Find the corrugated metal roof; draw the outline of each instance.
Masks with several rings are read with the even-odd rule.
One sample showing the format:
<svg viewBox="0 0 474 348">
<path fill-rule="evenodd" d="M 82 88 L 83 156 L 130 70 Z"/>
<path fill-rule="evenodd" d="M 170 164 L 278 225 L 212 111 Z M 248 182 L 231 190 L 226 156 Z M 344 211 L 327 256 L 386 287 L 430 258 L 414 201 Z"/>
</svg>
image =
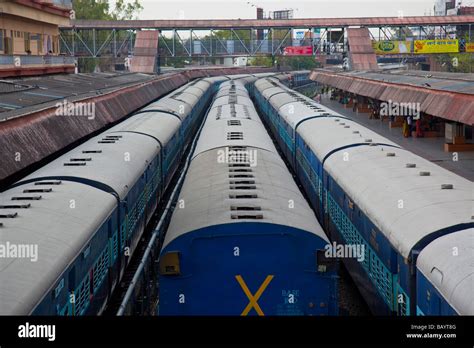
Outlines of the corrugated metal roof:
<svg viewBox="0 0 474 348">
<path fill-rule="evenodd" d="M 312 80 L 352 93 L 384 101 L 389 101 L 401 103 L 420 103 L 421 111 L 431 115 L 467 124 L 474 125 L 474 81 L 470 75 L 462 76 L 456 74 L 451 77 L 447 74 L 432 76 L 430 71 L 425 77 L 411 71 L 391 73 L 387 72 L 333 72 L 325 70 L 314 70 L 310 76 Z"/>
<path fill-rule="evenodd" d="M 25 78 L 18 80 L 5 80 L 0 83 L 0 107 L 4 109 L 0 111 L 0 120 L 4 120 L 8 118 L 12 118 L 24 113 L 43 108 L 65 98 L 69 100 L 99 95 L 103 92 L 110 91 L 118 89 L 141 82 L 148 81 L 156 77 L 143 74 L 119 73 L 96 73 L 92 74 L 79 74 L 57 75 Z"/>
</svg>

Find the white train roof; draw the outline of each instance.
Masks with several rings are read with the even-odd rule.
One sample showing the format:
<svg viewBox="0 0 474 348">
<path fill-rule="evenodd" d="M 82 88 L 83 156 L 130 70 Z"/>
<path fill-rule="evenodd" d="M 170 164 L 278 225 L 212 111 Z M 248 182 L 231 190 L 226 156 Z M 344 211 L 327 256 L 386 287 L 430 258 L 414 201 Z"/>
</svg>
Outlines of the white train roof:
<svg viewBox="0 0 474 348">
<path fill-rule="evenodd" d="M 294 129 L 300 122 L 306 119 L 317 116 L 324 116 L 328 115 L 327 110 L 323 109 L 316 106 L 312 106 L 306 105 L 300 102 L 295 101 L 284 104 L 279 110 L 279 115 Z"/>
<path fill-rule="evenodd" d="M 270 88 L 276 87 L 283 88 L 279 85 L 277 86 L 275 85 L 279 82 L 271 78 L 260 78 L 262 79 L 258 79 L 255 83 L 255 86 L 258 90 L 262 92 L 267 89 Z"/>
<path fill-rule="evenodd" d="M 209 89 L 209 83 L 203 82 L 203 85 L 198 84 L 191 86 L 189 86 L 185 89 L 184 89 L 182 93 L 189 94 L 191 94 L 195 96 L 199 99 L 202 97 L 205 92 L 208 87 Z M 203 88 L 207 88 L 205 89 L 203 91 Z"/>
<path fill-rule="evenodd" d="M 213 106 L 215 105 L 213 104 L 208 113 L 208 118 L 213 118 L 217 120 L 220 119 L 230 119 L 234 118 L 241 119 L 259 119 L 259 115 L 252 105 L 238 104 L 225 104 Z M 217 100 L 222 99 L 221 97 Z"/>
<path fill-rule="evenodd" d="M 213 80 L 207 78 L 203 78 L 192 82 L 189 84 L 191 87 L 195 87 L 200 89 L 204 92 L 209 88 L 210 88 L 213 83 L 216 82 L 223 81 L 223 79 L 219 79 Z"/>
<path fill-rule="evenodd" d="M 352 121 L 332 118 L 317 118 L 306 121 L 303 127 L 298 127 L 298 132 L 317 156 L 322 159 L 332 151 L 345 146 L 348 147 L 329 156 L 324 165 L 325 169 L 339 184 L 350 197 L 368 216 L 404 257 L 408 257 L 411 250 L 422 238 L 437 230 L 471 221 L 473 202 L 473 183 L 461 177 L 403 149 L 384 145 L 370 146 L 351 146 L 360 143 L 382 143 L 394 146 L 398 145 L 362 126 Z M 452 184 L 454 189 L 441 189 L 444 184 Z M 407 168 L 407 164 L 415 164 L 416 168 Z M 429 172 L 430 176 L 423 176 L 423 172 Z M 401 201 L 404 208 L 398 207 Z"/>
<path fill-rule="evenodd" d="M 147 113 L 139 114 L 131 117 L 110 129 L 108 131 L 112 133 L 117 132 L 135 132 L 148 135 L 158 140 L 161 144 L 164 147 L 176 132 L 178 132 L 181 122 L 176 116 L 161 112 L 149 112 Z"/>
<path fill-rule="evenodd" d="M 422 250 L 417 259 L 417 267 L 421 272 L 434 286 L 454 309 L 461 315 L 474 315 L 474 228 L 465 230 L 443 236 L 435 240 Z"/>
<path fill-rule="evenodd" d="M 272 152 L 276 152 L 275 146 L 268 135 L 266 130 L 259 119 L 233 118 L 224 118 L 217 120 L 208 116 L 205 127 L 201 130 L 200 140 L 197 144 L 193 157 L 194 158 L 200 154 L 209 150 L 226 146 L 247 146 L 255 148 L 264 149 Z M 238 121 L 239 125 L 231 125 L 233 121 Z"/>
<path fill-rule="evenodd" d="M 126 132 L 113 132 L 107 131 L 79 146 L 31 174 L 21 181 L 45 177 L 58 176 L 66 176 L 82 178 L 96 181 L 107 185 L 115 190 L 121 199 L 125 198 L 128 192 L 131 188 L 129 185 L 139 179 L 142 174 L 148 165 L 156 156 L 160 150 L 158 142 L 151 137 L 139 134 Z M 101 151 L 101 153 L 83 153 L 83 151 Z M 72 165 L 75 163 L 85 163 L 85 165 Z M 88 159 L 85 161 L 78 161 L 78 159 Z M 103 141 L 107 143 L 99 143 Z"/>
<path fill-rule="evenodd" d="M 234 75 L 229 75 L 227 76 L 231 79 L 229 80 L 237 80 L 250 77 L 253 75 L 247 74 L 236 74 Z"/>
<path fill-rule="evenodd" d="M 138 113 L 142 113 L 146 111 L 162 110 L 163 111 L 169 112 L 178 116 L 182 121 L 191 113 L 192 105 L 186 102 L 168 97 L 164 97 L 164 98 L 152 103 L 145 107 L 139 110 Z"/>
<path fill-rule="evenodd" d="M 289 94 L 288 95 L 286 90 L 280 87 L 271 87 L 267 88 L 262 91 L 261 92 L 264 98 L 265 98 L 271 102 L 274 102 L 283 98 L 288 102 L 293 100 L 293 99 Z"/>
<path fill-rule="evenodd" d="M 228 81 L 230 79 L 229 77 L 225 75 L 220 75 L 222 76 L 219 76 L 203 78 L 203 81 L 206 81 L 212 84 L 215 83 L 220 83 L 226 81 Z"/>
<path fill-rule="evenodd" d="M 266 222 L 299 228 L 316 234 L 327 241 L 323 231 L 315 218 L 314 214 L 292 178 L 254 108 L 245 105 L 227 104 L 212 108 L 207 116 L 179 197 L 185 201 L 185 209 L 175 209 L 165 240 L 164 246 L 177 237 L 188 232 L 208 226 L 246 221 Z M 238 151 L 233 154 L 247 154 L 248 163 L 228 163 L 230 151 Z M 250 219 L 248 214 L 263 215 L 259 220 Z M 294 201 L 294 208 L 289 208 L 289 200 Z M 257 210 L 240 210 L 249 208 Z M 249 111 L 252 116 L 248 119 Z M 219 108 L 221 113 L 217 115 Z"/>
<path fill-rule="evenodd" d="M 5 245 L 37 245 L 37 261 L 33 262 L 28 258 L 0 258 L 0 315 L 28 315 L 35 305 L 39 303 L 43 296 L 51 296 L 50 287 L 55 288 L 61 274 L 69 265 L 87 244 L 95 232 L 106 220 L 117 204 L 116 198 L 110 194 L 87 185 L 63 180 L 60 184 L 52 185 L 43 185 L 27 184 L 16 187 L 0 194 L 0 205 L 19 205 L 30 204 L 29 208 L 15 209 L 17 208 L 0 209 L 0 214 L 19 214 L 14 218 L 0 219 L 4 226 L 0 228 L 1 243 Z M 22 193 L 26 189 L 41 189 L 51 188 L 52 192 L 36 193 Z M 26 196 L 41 196 L 41 199 L 28 201 L 20 200 L 12 200 L 12 197 L 24 197 Z"/>
<path fill-rule="evenodd" d="M 215 98 L 218 98 L 224 95 L 228 95 L 231 94 L 244 97 L 248 97 L 248 92 L 245 88 L 243 89 L 233 89 L 229 87 L 224 87 L 226 88 L 218 89 L 220 90 L 216 93 Z"/>
<path fill-rule="evenodd" d="M 215 99 L 212 105 L 213 108 L 221 105 L 230 104 L 230 103 L 235 104 L 246 105 L 253 108 L 254 107 L 252 101 L 247 97 L 225 94 L 221 94 L 220 96 Z"/>
<path fill-rule="evenodd" d="M 187 173 L 180 195 L 180 200 L 184 200 L 186 206 L 182 209 L 176 208 L 164 241 L 164 247 L 174 239 L 186 233 L 205 227 L 214 225 L 245 222 L 256 222 L 277 224 L 301 229 L 315 234 L 328 241 L 308 204 L 295 184 L 284 163 L 276 153 L 265 150 L 249 147 L 245 147 L 245 151 L 255 151 L 257 163 L 256 167 L 249 167 L 251 178 L 231 178 L 232 175 L 239 174 L 232 171 L 234 168 L 225 163 L 221 163 L 217 160 L 225 148 L 215 149 L 205 152 L 194 158 Z M 246 185 L 238 185 L 239 182 L 245 183 L 248 179 L 255 183 L 255 189 L 237 189 Z M 248 218 L 249 215 L 262 215 L 261 219 L 255 220 Z M 294 208 L 289 208 L 290 200 L 294 202 Z M 204 133 L 200 139 L 207 141 Z M 250 208 L 258 210 L 237 210 Z"/>
</svg>

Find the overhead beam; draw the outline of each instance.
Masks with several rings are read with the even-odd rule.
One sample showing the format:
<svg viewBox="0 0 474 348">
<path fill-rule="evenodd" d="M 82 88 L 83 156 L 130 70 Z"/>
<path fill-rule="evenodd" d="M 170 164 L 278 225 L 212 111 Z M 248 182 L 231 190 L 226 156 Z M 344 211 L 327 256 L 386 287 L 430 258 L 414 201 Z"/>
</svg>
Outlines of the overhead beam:
<svg viewBox="0 0 474 348">
<path fill-rule="evenodd" d="M 474 15 L 464 15 L 462 16 L 430 16 L 394 17 L 376 17 L 354 18 L 314 18 L 282 20 L 264 19 L 249 19 L 227 20 L 218 19 L 200 20 L 122 20 L 116 21 L 94 20 L 72 20 L 69 25 L 60 27 L 64 29 L 87 29 L 91 28 L 102 29 L 177 29 L 183 30 L 194 29 L 201 29 L 206 30 L 211 29 L 246 29 L 285 28 L 322 27 L 326 28 L 355 26 L 378 27 L 382 26 L 387 27 L 414 26 L 427 25 L 459 25 L 463 24 L 468 25 L 474 23 Z"/>
</svg>

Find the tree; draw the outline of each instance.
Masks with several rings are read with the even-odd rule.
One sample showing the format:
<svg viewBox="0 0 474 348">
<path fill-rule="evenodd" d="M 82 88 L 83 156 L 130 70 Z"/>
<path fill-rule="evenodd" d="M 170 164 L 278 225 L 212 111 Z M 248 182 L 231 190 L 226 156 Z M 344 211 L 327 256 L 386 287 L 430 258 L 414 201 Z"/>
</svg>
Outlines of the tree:
<svg viewBox="0 0 474 348">
<path fill-rule="evenodd" d="M 75 15 L 76 19 L 101 20 L 109 20 L 113 18 L 110 13 L 109 4 L 107 0 L 73 0 L 73 10 L 75 11 Z"/>
<path fill-rule="evenodd" d="M 105 0 L 73 0 L 73 9 L 75 12 L 76 19 L 99 20 L 125 20 L 137 18 L 138 15 L 143 8 L 139 1 L 140 0 L 133 0 L 133 2 L 122 0 L 117 0 L 114 8 L 110 9 L 109 1 Z M 97 66 L 108 66 L 113 62 L 110 60 L 104 61 L 97 58 L 78 58 L 78 67 L 80 72 L 93 72 Z M 96 38 L 97 42 L 104 42 L 110 34 L 112 32 L 108 30 L 101 30 L 96 32 Z"/>
<path fill-rule="evenodd" d="M 253 57 L 250 61 L 250 65 L 253 66 L 257 66 L 272 67 L 272 57 L 266 56 L 255 56 L 257 57 Z"/>
<path fill-rule="evenodd" d="M 277 59 L 281 66 L 286 66 L 292 68 L 290 69 L 299 70 L 310 70 L 319 67 L 319 63 L 315 60 L 315 57 L 311 56 L 281 56 L 283 57 L 278 57 Z"/>
<path fill-rule="evenodd" d="M 137 19 L 139 14 L 143 9 L 143 7 L 138 0 L 134 0 L 133 2 L 127 2 L 126 4 L 124 0 L 117 0 L 115 4 L 115 8 L 110 14 L 114 20 L 128 20 Z"/>
</svg>

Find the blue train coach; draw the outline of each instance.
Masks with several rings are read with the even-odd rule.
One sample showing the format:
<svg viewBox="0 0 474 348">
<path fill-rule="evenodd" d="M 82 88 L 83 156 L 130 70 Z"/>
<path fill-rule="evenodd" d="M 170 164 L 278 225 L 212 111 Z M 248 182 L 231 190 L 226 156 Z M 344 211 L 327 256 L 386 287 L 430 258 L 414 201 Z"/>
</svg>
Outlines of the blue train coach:
<svg viewBox="0 0 474 348">
<path fill-rule="evenodd" d="M 164 243 L 160 258 L 160 299 L 158 311 L 161 315 L 337 315 L 336 269 L 322 255 L 328 240 L 271 141 L 241 82 L 229 81 L 223 83 L 209 112 L 191 161 Z"/>
</svg>

